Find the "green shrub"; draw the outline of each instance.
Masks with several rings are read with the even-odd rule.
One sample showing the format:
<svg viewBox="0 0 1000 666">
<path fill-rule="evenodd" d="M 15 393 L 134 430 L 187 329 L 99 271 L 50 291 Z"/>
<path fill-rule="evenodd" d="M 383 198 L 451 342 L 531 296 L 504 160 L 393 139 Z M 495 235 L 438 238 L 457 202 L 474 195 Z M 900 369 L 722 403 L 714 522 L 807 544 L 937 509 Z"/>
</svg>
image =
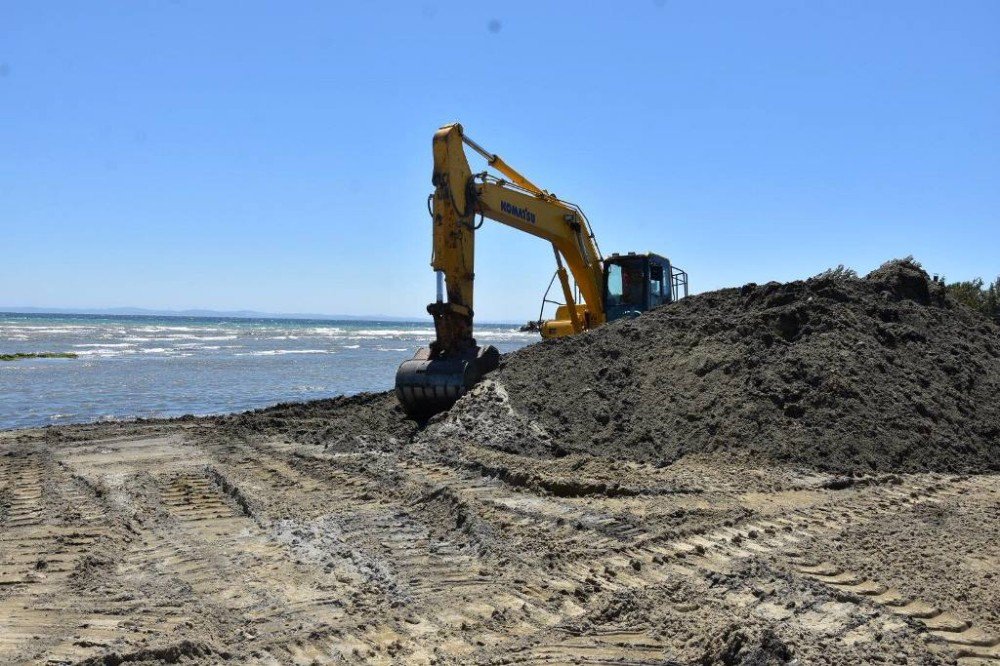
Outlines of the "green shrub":
<svg viewBox="0 0 1000 666">
<path fill-rule="evenodd" d="M 1000 323 L 1000 275 L 991 283 L 987 284 L 980 278 L 946 285 L 947 293 L 957 301 L 971 308 L 978 310 L 988 317 Z"/>
</svg>

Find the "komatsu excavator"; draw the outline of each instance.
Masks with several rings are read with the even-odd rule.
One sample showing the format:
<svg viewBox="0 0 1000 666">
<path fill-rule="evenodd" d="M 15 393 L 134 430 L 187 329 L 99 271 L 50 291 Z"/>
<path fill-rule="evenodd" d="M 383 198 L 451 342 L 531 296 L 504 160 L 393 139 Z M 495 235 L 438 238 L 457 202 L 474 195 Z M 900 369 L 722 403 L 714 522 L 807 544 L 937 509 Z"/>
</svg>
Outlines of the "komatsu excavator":
<svg viewBox="0 0 1000 666">
<path fill-rule="evenodd" d="M 441 127 L 433 137 L 433 193 L 429 198 L 433 227 L 432 266 L 437 276 L 437 300 L 426 307 L 435 324 L 436 339 L 399 367 L 396 377 L 396 395 L 407 414 L 421 420 L 446 409 L 499 363 L 499 352 L 494 346 L 478 346 L 473 336 L 474 241 L 476 232 L 485 217 L 551 242 L 557 270 L 552 279 L 560 282 L 565 303 L 559 304 L 553 320 L 540 322 L 539 329 L 545 339 L 580 333 L 622 317 L 630 316 L 687 295 L 687 274 L 659 255 L 630 253 L 602 258 L 589 222 L 580 208 L 540 188 L 494 154 L 487 151 L 465 135 L 458 123 Z M 503 177 L 471 171 L 463 145 L 472 149 Z"/>
</svg>

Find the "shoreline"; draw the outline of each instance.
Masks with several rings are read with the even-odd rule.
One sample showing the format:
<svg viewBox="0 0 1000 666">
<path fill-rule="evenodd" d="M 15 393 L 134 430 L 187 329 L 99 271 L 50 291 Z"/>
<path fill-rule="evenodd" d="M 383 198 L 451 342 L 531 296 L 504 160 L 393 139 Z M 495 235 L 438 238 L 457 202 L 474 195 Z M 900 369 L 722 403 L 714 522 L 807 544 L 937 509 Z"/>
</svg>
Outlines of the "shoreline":
<svg viewBox="0 0 1000 666">
<path fill-rule="evenodd" d="M 186 414 L 211 415 L 264 407 L 282 402 L 307 400 L 391 388 L 396 368 L 433 335 L 432 325 L 360 321 L 346 322 L 277 321 L 255 322 L 180 321 L 163 318 L 93 318 L 63 317 L 48 319 L 25 317 L 17 321 L 0 318 L 0 337 L 4 353 L 68 352 L 77 354 L 77 360 L 24 359 L 0 363 L 0 381 L 8 388 L 0 413 L 0 428 L 20 428 L 90 422 L 105 418 L 169 418 Z M 519 333 L 515 327 L 484 327 L 479 329 L 484 341 L 507 353 L 534 341 L 534 335 Z"/>
</svg>

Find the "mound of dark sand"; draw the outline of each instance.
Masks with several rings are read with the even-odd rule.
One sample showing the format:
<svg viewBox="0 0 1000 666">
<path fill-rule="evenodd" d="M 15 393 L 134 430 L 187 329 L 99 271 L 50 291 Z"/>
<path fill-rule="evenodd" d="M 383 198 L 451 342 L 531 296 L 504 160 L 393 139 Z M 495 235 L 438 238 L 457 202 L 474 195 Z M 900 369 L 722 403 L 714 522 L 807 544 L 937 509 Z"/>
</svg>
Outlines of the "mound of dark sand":
<svg viewBox="0 0 1000 666">
<path fill-rule="evenodd" d="M 507 356 L 489 382 L 461 399 L 446 417 L 438 417 L 422 437 L 460 437 L 513 452 L 542 456 L 584 453 L 666 465 L 686 454 L 725 452 L 843 472 L 935 470 L 957 472 L 1000 470 L 1000 329 L 976 312 L 953 302 L 917 263 L 904 260 L 890 262 L 863 278 L 835 270 L 804 281 L 747 285 L 694 296 L 630 320 L 619 320 L 587 334 L 533 345 Z"/>
<path fill-rule="evenodd" d="M 309 444 L 321 444 L 331 451 L 395 447 L 398 443 L 407 441 L 417 432 L 419 425 L 406 417 L 392 392 L 368 393 L 302 403 L 283 403 L 271 407 L 213 418 L 228 433 L 244 437 L 262 436 L 267 437 L 278 437 Z"/>
</svg>

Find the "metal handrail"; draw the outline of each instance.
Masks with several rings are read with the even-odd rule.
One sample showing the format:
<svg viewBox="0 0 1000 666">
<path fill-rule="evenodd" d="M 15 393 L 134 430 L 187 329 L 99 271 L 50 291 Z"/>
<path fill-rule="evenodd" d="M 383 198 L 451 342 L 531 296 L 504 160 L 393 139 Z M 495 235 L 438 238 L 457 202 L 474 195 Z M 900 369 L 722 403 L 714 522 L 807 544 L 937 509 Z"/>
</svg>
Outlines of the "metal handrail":
<svg viewBox="0 0 1000 666">
<path fill-rule="evenodd" d="M 687 272 L 671 264 L 671 274 L 670 278 L 671 282 L 671 294 L 672 300 L 680 300 L 677 296 L 678 292 L 683 288 L 683 295 L 679 298 L 686 298 L 689 293 L 689 281 Z"/>
</svg>

